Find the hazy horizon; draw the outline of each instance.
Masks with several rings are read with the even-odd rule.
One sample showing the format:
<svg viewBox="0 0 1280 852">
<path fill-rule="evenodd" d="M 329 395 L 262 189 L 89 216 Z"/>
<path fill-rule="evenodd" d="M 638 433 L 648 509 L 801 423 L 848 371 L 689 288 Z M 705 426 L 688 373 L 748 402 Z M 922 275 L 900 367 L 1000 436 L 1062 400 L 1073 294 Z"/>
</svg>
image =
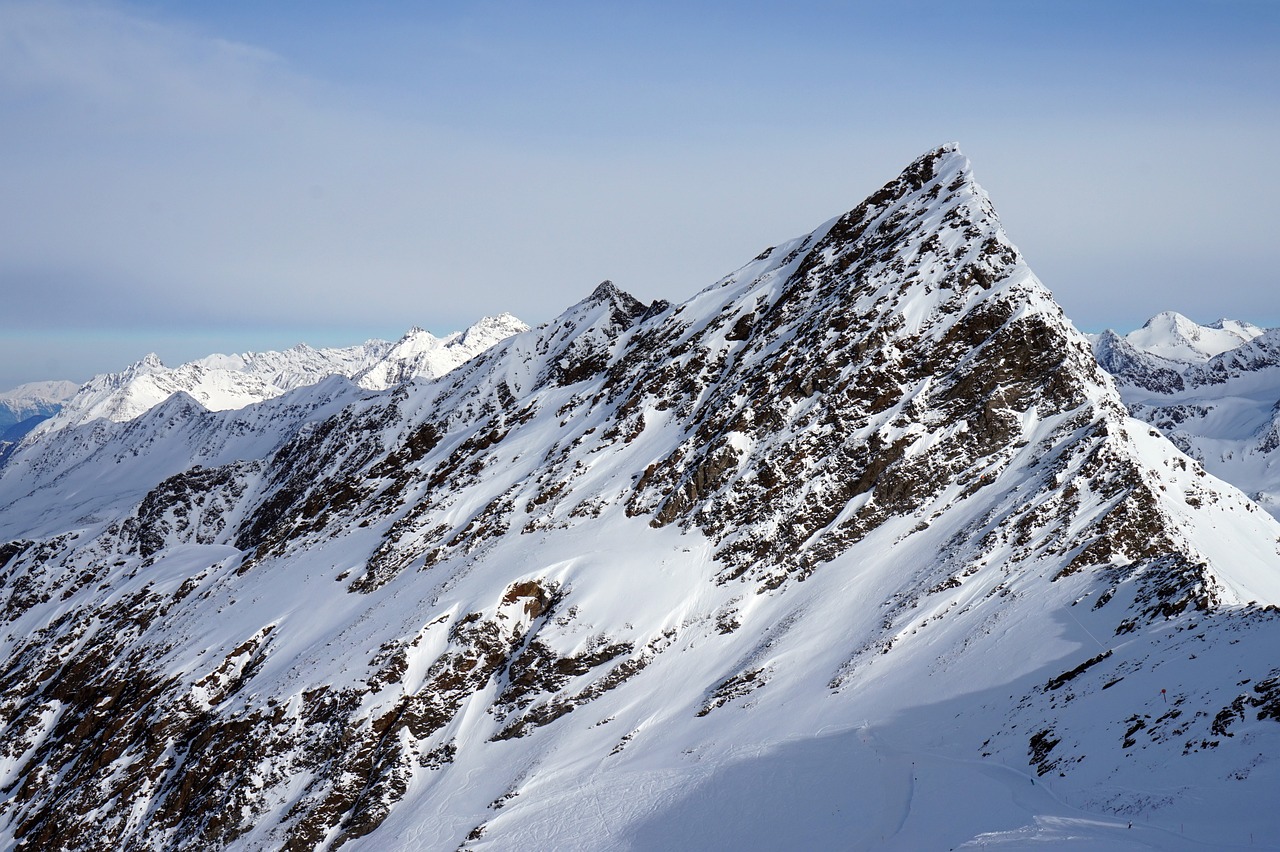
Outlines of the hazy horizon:
<svg viewBox="0 0 1280 852">
<path fill-rule="evenodd" d="M 393 3 L 280 5 L 58 2 L 0 2 L 0 95 L 8 121 L 0 145 L 5 205 L 0 277 L 6 296 L 0 327 L 0 387 L 119 370 L 154 350 L 171 366 L 213 352 L 357 344 L 371 337 L 396 339 L 414 324 L 440 334 L 507 310 L 533 325 L 549 319 L 608 277 L 640 299 L 684 300 L 758 253 L 849 209 L 929 148 L 956 139 L 1028 262 L 1083 331 L 1130 330 L 1161 310 L 1176 310 L 1203 324 L 1222 317 L 1280 326 L 1269 248 L 1280 219 L 1280 180 L 1269 167 L 1280 110 L 1274 98 L 1280 7 L 1266 2 L 1169 3 L 1153 14 L 1102 3 L 983 3 L 965 10 L 933 0 L 888 8 L 873 3 L 729 4 L 470 4 L 445 8 Z"/>
</svg>

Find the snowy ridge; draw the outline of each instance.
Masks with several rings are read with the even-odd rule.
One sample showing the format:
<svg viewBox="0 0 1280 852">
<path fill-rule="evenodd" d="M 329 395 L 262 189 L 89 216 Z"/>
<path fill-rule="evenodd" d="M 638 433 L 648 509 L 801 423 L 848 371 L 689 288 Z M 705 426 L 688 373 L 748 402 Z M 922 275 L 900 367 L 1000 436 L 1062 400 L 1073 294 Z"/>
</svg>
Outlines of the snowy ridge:
<svg viewBox="0 0 1280 852">
<path fill-rule="evenodd" d="M 1211 473 L 1233 483 L 1276 516 L 1280 518 L 1280 329 L 1264 330 L 1247 323 L 1222 320 L 1210 326 L 1198 326 L 1177 314 L 1169 312 L 1155 316 L 1143 328 L 1122 337 L 1109 330 L 1092 340 L 1100 364 L 1115 376 L 1132 414 L 1162 430 L 1181 449 L 1205 465 Z"/>
<path fill-rule="evenodd" d="M 101 419 L 65 429 L 21 449 L 4 469 L 0 481 L 0 539 L 53 534 L 50 530 L 95 523 L 131 510 L 162 480 L 197 466 L 213 467 L 260 460 L 279 448 L 293 432 L 318 419 L 332 417 L 353 400 L 375 396 L 337 375 L 240 410 L 210 412 L 184 392 L 177 392 L 131 421 L 118 422 Z"/>
<path fill-rule="evenodd" d="M 486 317 L 466 330 L 438 338 L 419 328 L 412 329 L 375 363 L 353 374 L 358 384 L 363 387 L 376 390 L 384 390 L 402 382 L 420 378 L 434 378 L 444 374 L 503 339 L 528 330 L 527 325 L 509 313 L 504 313 L 494 317 Z"/>
<path fill-rule="evenodd" d="M 607 281 L 547 325 L 505 338 L 442 377 L 377 391 L 337 378 L 235 411 L 208 411 L 179 395 L 130 423 L 89 422 L 22 447 L 0 477 L 0 579 L 4 602 L 0 840 L 13 847 L 258 849 L 799 848 L 922 849 L 1074 840 L 1099 848 L 1231 848 L 1280 831 L 1274 803 L 1280 746 L 1280 672 L 1273 655 L 1280 623 L 1280 524 L 1128 412 L 1114 384 L 1011 243 L 957 147 L 931 150 L 855 209 L 759 257 L 682 304 L 643 304 Z"/>
<path fill-rule="evenodd" d="M 74 395 L 78 386 L 71 382 L 63 381 L 48 381 L 24 384 L 0 395 L 0 466 L 15 449 L 18 442 L 40 424 L 60 411 L 64 403 Z"/>
<path fill-rule="evenodd" d="M 74 395 L 78 388 L 75 383 L 66 381 L 45 381 L 25 384 L 0 394 L 0 429 L 4 428 L 36 415 L 48 416 L 55 412 L 64 403 Z"/>
<path fill-rule="evenodd" d="M 1246 322 L 1222 319 L 1208 325 L 1200 325 L 1177 312 L 1167 311 L 1155 315 L 1140 328 L 1125 335 L 1125 339 L 1137 349 L 1165 359 L 1187 363 L 1203 363 L 1215 356 L 1238 347 L 1263 333 L 1263 329 Z"/>
<path fill-rule="evenodd" d="M 100 418 L 120 422 L 134 419 L 175 393 L 184 392 L 206 409 L 217 411 L 241 408 L 317 382 L 331 375 L 347 376 L 368 389 L 384 390 L 403 381 L 440 376 L 507 336 L 526 330 L 526 325 L 508 313 L 484 319 L 467 330 L 438 338 L 416 327 L 395 343 L 375 339 L 355 347 L 316 349 L 302 343 L 284 351 L 210 356 L 170 369 L 153 353 L 123 371 L 94 377 L 66 402 L 62 412 L 41 428 L 47 431 L 81 424 Z"/>
</svg>

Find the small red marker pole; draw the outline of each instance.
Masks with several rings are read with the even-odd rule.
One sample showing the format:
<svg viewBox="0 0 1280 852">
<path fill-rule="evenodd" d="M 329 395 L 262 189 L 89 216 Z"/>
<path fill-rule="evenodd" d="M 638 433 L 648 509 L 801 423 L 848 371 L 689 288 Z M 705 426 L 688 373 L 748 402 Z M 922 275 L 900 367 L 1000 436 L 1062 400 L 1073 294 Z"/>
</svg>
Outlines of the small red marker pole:
<svg viewBox="0 0 1280 852">
<path fill-rule="evenodd" d="M 1163 699 L 1166 704 L 1167 702 L 1166 690 L 1162 688 L 1161 691 L 1162 699 Z"/>
</svg>

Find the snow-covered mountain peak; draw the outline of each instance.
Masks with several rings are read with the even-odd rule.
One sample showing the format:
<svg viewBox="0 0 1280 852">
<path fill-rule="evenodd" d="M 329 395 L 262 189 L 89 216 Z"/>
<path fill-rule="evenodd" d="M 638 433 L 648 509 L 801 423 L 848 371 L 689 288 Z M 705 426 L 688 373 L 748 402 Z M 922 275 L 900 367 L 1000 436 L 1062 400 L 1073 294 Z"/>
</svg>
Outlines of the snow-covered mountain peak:
<svg viewBox="0 0 1280 852">
<path fill-rule="evenodd" d="M 61 411 L 36 428 L 44 433 L 102 418 L 119 422 L 131 420 L 178 391 L 188 394 L 207 410 L 234 410 L 277 396 L 289 390 L 312 385 L 330 375 L 348 376 L 367 389 L 382 390 L 408 380 L 438 377 L 506 337 L 529 328 L 509 313 L 482 320 L 466 330 L 439 338 L 416 326 L 395 343 L 372 339 L 359 346 L 319 349 L 302 342 L 282 351 L 247 352 L 242 354 L 213 354 L 170 369 L 153 352 L 121 372 L 95 376 L 66 401 Z"/>
<path fill-rule="evenodd" d="M 610 280 L 606 279 L 599 284 L 588 297 L 588 301 L 608 301 L 627 304 L 636 301 L 632 296 L 619 288 Z"/>
<path fill-rule="evenodd" d="M 509 337 L 529 330 L 529 326 L 521 320 L 506 311 L 494 316 L 486 316 L 465 330 L 444 337 L 445 344 L 469 348 L 474 348 L 479 351 Z"/>
<path fill-rule="evenodd" d="M 558 316 L 536 329 L 544 344 L 542 351 L 548 352 L 544 345 L 569 345 L 575 340 L 603 342 L 611 341 L 651 310 L 633 296 L 607 280 L 601 283 L 586 297 L 567 308 Z M 663 307 L 666 303 L 654 303 Z"/>
<path fill-rule="evenodd" d="M 1013 298 L 1025 309 L 1044 310 L 1062 317 L 1051 296 L 1030 271 L 1005 232 L 986 192 L 977 184 L 968 160 L 953 142 L 926 153 L 860 205 L 808 235 L 762 255 L 733 277 L 769 275 L 790 290 L 812 294 L 804 300 L 811 311 L 844 310 L 838 304 L 850 301 L 864 324 L 877 318 L 892 326 L 900 323 L 908 334 L 932 328 L 935 336 L 941 334 L 958 313 L 983 301 Z"/>
<path fill-rule="evenodd" d="M 46 381 L 25 384 L 0 394 L 0 466 L 21 439 L 45 420 L 57 413 L 69 399 L 73 397 L 79 386 L 70 381 Z"/>
<path fill-rule="evenodd" d="M 166 368 L 161 359 L 155 352 L 148 352 L 142 359 L 127 367 L 123 372 L 130 375 L 146 375 Z"/>
<path fill-rule="evenodd" d="M 1110 329 L 1091 337 L 1092 344 L 1097 362 L 1123 385 L 1127 385 L 1158 393 L 1173 393 L 1181 390 L 1186 386 L 1182 374 L 1185 364 L 1171 360 L 1138 348 L 1125 337 Z"/>
<path fill-rule="evenodd" d="M 0 393 L 0 403 L 11 403 L 18 406 L 40 403 L 61 403 L 71 398 L 79 387 L 76 383 L 62 380 L 30 382 L 4 392 Z"/>
<path fill-rule="evenodd" d="M 604 306 L 615 316 L 636 318 L 645 312 L 646 306 L 632 295 L 618 287 L 611 280 L 605 279 L 587 297 L 567 310 L 565 315 L 581 310 L 590 310 L 598 306 Z"/>
<path fill-rule="evenodd" d="M 232 849 L 844 847 L 933 849 L 1081 836 L 1103 848 L 1216 828 L 1238 846 L 1278 829 L 1270 755 L 1280 751 L 1280 675 L 1273 652 L 1279 619 L 1261 605 L 1280 600 L 1279 524 L 1123 409 L 1112 382 L 1009 240 L 957 146 L 929 152 L 851 211 L 774 248 L 679 305 L 648 305 L 604 284 L 547 324 L 507 338 L 437 379 L 401 382 L 388 394 L 336 379 L 236 410 L 204 411 L 180 395 L 131 423 L 91 422 L 26 446 L 0 474 L 0 560 L 5 760 L 0 835 L 30 846 Z"/>
<path fill-rule="evenodd" d="M 1125 335 L 1125 339 L 1137 349 L 1168 360 L 1191 364 L 1202 364 L 1217 355 L 1240 346 L 1262 333 L 1263 329 L 1248 323 L 1224 319 L 1208 325 L 1201 325 L 1175 311 L 1165 311 L 1155 315 L 1140 328 Z"/>
<path fill-rule="evenodd" d="M 424 329 L 416 326 L 407 331 L 393 346 L 390 352 L 399 355 L 417 354 L 432 349 L 438 348 L 443 341 Z"/>
<path fill-rule="evenodd" d="M 1132 413 L 1160 430 L 1182 450 L 1205 465 L 1208 470 L 1238 486 L 1274 515 L 1280 517 L 1280 344 L 1280 329 L 1264 329 L 1246 322 L 1223 319 L 1209 325 L 1199 325 L 1174 311 L 1159 313 L 1139 329 L 1122 336 L 1110 330 L 1092 338 L 1097 361 L 1114 376 Z"/>
<path fill-rule="evenodd" d="M 1208 324 L 1207 328 L 1226 332 L 1247 341 L 1265 332 L 1265 328 L 1243 321 L 1225 318 L 1221 318 Z"/>
<path fill-rule="evenodd" d="M 441 376 L 507 337 L 526 331 L 529 327 L 511 314 L 506 313 L 493 317 L 486 317 L 464 330 L 439 338 L 420 328 L 411 330 L 375 363 L 353 374 L 355 381 L 362 387 L 377 390 L 387 389 L 403 382 L 418 379 L 428 379 Z"/>
</svg>

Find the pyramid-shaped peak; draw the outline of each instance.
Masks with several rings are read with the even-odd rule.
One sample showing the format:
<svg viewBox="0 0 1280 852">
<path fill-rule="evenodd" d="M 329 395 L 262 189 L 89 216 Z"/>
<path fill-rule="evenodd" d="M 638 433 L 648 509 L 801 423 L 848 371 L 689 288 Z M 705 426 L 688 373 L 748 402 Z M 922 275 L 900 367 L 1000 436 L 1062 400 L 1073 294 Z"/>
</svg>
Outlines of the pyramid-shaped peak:
<svg viewBox="0 0 1280 852">
<path fill-rule="evenodd" d="M 122 381 L 141 376 L 149 375 L 164 371 L 167 369 L 158 355 L 154 351 L 146 354 L 143 358 L 127 367 L 120 374 L 107 374 L 118 377 Z"/>
<path fill-rule="evenodd" d="M 1140 328 L 1124 336 L 1128 342 L 1139 349 L 1164 358 L 1185 363 L 1203 363 L 1216 356 L 1245 344 L 1259 336 L 1263 330 L 1249 324 L 1224 319 L 1209 325 L 1201 325 L 1176 311 L 1164 311 L 1153 316 Z"/>
<path fill-rule="evenodd" d="M 467 330 L 490 328 L 513 328 L 521 330 L 528 330 L 528 325 L 513 314 L 508 312 L 503 312 L 496 315 L 482 317 Z"/>
<path fill-rule="evenodd" d="M 976 297 L 969 291 L 988 292 L 1014 286 L 1048 306 L 1052 299 L 1030 272 L 1005 233 L 990 199 L 974 179 L 969 162 L 955 143 L 942 144 L 925 153 L 853 209 L 804 238 L 779 259 L 759 258 L 777 264 L 804 255 L 790 276 L 794 285 L 813 290 L 823 304 L 838 303 L 851 297 L 886 307 L 896 305 L 908 325 L 916 329 L 928 323 L 934 307 L 949 299 L 949 294 L 961 294 L 958 302 L 947 304 L 947 311 L 959 310 Z"/>
<path fill-rule="evenodd" d="M 964 233 L 966 239 L 973 240 L 978 234 L 995 237 L 1002 243 L 1008 243 L 987 193 L 975 182 L 970 162 L 953 141 L 933 148 L 919 157 L 855 208 L 833 222 L 828 237 L 846 238 L 850 229 L 860 234 L 887 224 L 897 233 L 887 241 L 903 246 L 907 235 L 901 226 L 909 222 L 936 223 L 937 216 L 943 217 L 950 228 Z"/>
<path fill-rule="evenodd" d="M 485 316 L 464 330 L 445 339 L 447 345 L 455 347 L 462 346 L 474 346 L 484 348 L 500 340 L 529 330 L 530 326 L 512 314 L 504 312 L 496 316 Z"/>
<path fill-rule="evenodd" d="M 633 296 L 615 285 L 611 280 L 606 279 L 599 284 L 585 300 L 578 304 L 585 305 L 608 305 L 612 307 L 614 313 L 618 313 L 627 318 L 634 318 L 643 314 L 645 310 L 645 305 Z"/>
<path fill-rule="evenodd" d="M 1181 341 L 1197 342 L 1201 337 L 1202 328 L 1191 319 L 1175 311 L 1170 310 L 1158 313 L 1145 322 L 1141 328 L 1130 335 L 1130 340 L 1140 347 L 1162 344 L 1172 344 Z"/>
<path fill-rule="evenodd" d="M 616 300 L 620 298 L 630 298 L 630 296 L 619 288 L 610 279 L 605 279 L 595 288 L 589 298 L 598 301 L 607 299 L 612 300 Z"/>
<path fill-rule="evenodd" d="M 915 191 L 932 182 L 941 181 L 958 189 L 957 178 L 963 183 L 973 184 L 971 163 L 955 142 L 948 142 L 934 148 L 923 154 L 910 164 L 899 176 L 898 180 Z"/>
</svg>

